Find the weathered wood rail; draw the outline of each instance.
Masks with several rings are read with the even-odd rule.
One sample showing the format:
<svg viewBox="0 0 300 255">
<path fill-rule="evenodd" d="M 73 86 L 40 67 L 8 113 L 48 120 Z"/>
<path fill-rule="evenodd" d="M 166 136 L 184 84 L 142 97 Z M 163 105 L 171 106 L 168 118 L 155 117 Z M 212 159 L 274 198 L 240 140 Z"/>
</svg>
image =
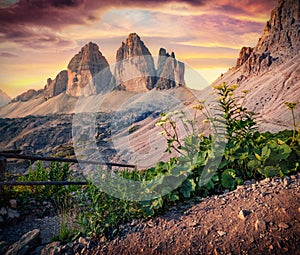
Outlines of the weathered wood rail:
<svg viewBox="0 0 300 255">
<path fill-rule="evenodd" d="M 43 161 L 58 162 L 86 164 L 107 166 L 110 170 L 114 167 L 136 168 L 136 165 L 107 162 L 102 162 L 83 160 L 64 158 L 46 157 L 42 156 L 26 155 L 21 155 L 22 150 L 15 150 L 11 151 L 0 151 L 0 194 L 1 192 L 2 186 L 23 186 L 46 185 L 85 185 L 88 183 L 85 181 L 31 181 L 23 182 L 9 181 L 5 181 L 5 171 L 7 163 L 7 159 L 22 159 L 34 161 Z"/>
</svg>

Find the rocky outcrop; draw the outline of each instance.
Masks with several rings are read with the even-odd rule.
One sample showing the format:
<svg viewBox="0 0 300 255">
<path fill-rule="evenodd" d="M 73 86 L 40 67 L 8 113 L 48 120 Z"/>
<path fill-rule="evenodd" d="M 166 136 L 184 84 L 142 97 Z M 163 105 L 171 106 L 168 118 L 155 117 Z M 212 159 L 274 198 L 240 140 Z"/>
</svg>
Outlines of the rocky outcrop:
<svg viewBox="0 0 300 255">
<path fill-rule="evenodd" d="M 66 91 L 68 82 L 68 74 L 66 70 L 64 70 L 59 73 L 53 81 L 51 78 L 49 78 L 47 79 L 47 83 L 44 88 L 44 97 L 47 101 L 50 97 L 51 98 L 58 95 L 63 92 Z"/>
<path fill-rule="evenodd" d="M 251 47 L 242 47 L 242 49 L 240 51 L 239 56 L 236 63 L 236 68 L 237 68 L 243 65 L 249 57 L 253 51 L 253 48 Z"/>
<path fill-rule="evenodd" d="M 177 86 L 183 86 L 185 85 L 184 76 L 185 68 L 184 63 L 181 62 L 176 60 L 174 52 L 170 53 L 172 54 L 167 53 L 165 49 L 161 48 L 159 52 L 158 62 L 157 73 L 157 81 L 155 87 L 160 90 L 173 88 Z"/>
<path fill-rule="evenodd" d="M 270 20 L 266 24 L 262 36 L 259 40 L 255 48 L 245 47 L 242 48 L 235 68 L 238 69 L 244 64 L 243 69 L 243 75 L 248 76 L 252 74 L 258 74 L 267 71 L 272 64 L 278 65 L 292 58 L 299 53 L 300 43 L 300 0 L 279 0 L 276 8 L 272 11 Z"/>
<path fill-rule="evenodd" d="M 138 35 L 135 33 L 131 33 L 128 37 L 118 50 L 116 56 L 115 76 L 116 82 L 118 89 L 137 92 L 145 92 L 150 90 L 154 88 L 155 82 L 155 77 L 156 73 L 153 59 L 150 52 Z"/>
<path fill-rule="evenodd" d="M 240 87 L 237 91 L 237 95 L 243 91 L 247 91 L 245 105 L 249 110 L 254 112 L 260 116 L 260 126 L 262 130 L 275 131 L 279 129 L 292 129 L 292 118 L 283 102 L 299 102 L 300 84 L 300 0 L 279 0 L 276 8 L 272 11 L 270 20 L 266 24 L 263 33 L 256 46 L 252 49 L 248 47 L 242 48 L 236 66 L 217 79 L 213 84 L 219 84 L 223 82 L 232 83 L 239 83 Z M 295 113 L 296 123 L 300 122 L 300 107 L 296 106 Z"/>
<path fill-rule="evenodd" d="M 66 94 L 73 96 L 85 96 L 92 95 L 104 92 L 108 90 L 111 82 L 112 76 L 111 71 L 110 73 L 109 65 L 106 59 L 99 50 L 99 46 L 91 42 L 83 47 L 79 53 L 74 56 L 71 60 L 68 65 L 68 82 Z"/>
<path fill-rule="evenodd" d="M 288 57 L 291 57 L 295 54 L 299 54 L 300 40 L 300 0 L 279 0 L 276 8 L 272 11 L 270 20 L 266 24 L 262 36 L 259 40 L 257 45 L 255 48 L 255 53 L 261 53 L 270 52 L 271 55 L 276 58 L 279 57 L 284 59 Z"/>
<path fill-rule="evenodd" d="M 5 92 L 0 89 L 0 107 L 5 105 L 11 101 L 11 99 Z"/>
<path fill-rule="evenodd" d="M 17 96 L 16 98 L 12 99 L 11 103 L 12 102 L 17 102 L 19 101 L 24 102 L 28 101 L 37 97 L 43 93 L 43 89 L 39 90 L 29 89 L 29 90 Z"/>
<path fill-rule="evenodd" d="M 6 255 L 23 254 L 32 254 L 35 248 L 41 244 L 40 230 L 39 229 L 35 229 L 23 235 L 20 240 L 13 244 L 6 253 Z"/>
</svg>

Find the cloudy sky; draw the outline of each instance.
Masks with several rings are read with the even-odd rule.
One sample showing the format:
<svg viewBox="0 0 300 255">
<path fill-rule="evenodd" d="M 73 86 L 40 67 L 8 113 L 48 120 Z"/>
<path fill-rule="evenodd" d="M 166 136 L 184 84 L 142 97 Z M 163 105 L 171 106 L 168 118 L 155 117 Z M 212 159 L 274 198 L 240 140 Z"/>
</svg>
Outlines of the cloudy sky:
<svg viewBox="0 0 300 255">
<path fill-rule="evenodd" d="M 56 0 L 0 0 L 0 88 L 12 97 L 31 88 L 40 89 L 45 85 L 48 77 L 53 79 L 59 71 L 65 69 L 71 57 L 79 51 L 83 45 L 91 41 L 98 44 L 101 52 L 111 64 L 115 63 L 115 53 L 130 32 L 137 32 L 153 55 L 157 55 L 160 47 L 166 48 L 169 52 L 174 51 L 177 58 L 199 72 L 210 83 L 235 63 L 239 50 L 243 46 L 255 46 L 263 30 L 265 22 L 269 19 L 271 10 L 276 6 L 277 0 L 184 0 L 180 1 L 160 0 Z"/>
</svg>

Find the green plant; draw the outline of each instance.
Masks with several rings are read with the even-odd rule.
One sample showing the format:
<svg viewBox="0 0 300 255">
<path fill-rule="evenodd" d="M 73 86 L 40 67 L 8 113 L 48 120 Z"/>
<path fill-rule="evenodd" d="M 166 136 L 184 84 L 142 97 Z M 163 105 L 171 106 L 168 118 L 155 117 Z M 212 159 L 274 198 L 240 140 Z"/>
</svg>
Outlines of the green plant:
<svg viewBox="0 0 300 255">
<path fill-rule="evenodd" d="M 45 167 L 44 164 L 39 161 L 38 160 L 35 166 L 35 170 L 31 165 L 27 175 L 22 176 L 17 179 L 17 181 L 29 182 L 42 181 L 66 181 L 72 178 L 71 173 L 69 169 L 69 164 L 63 164 L 59 162 L 51 162 L 50 167 Z M 65 193 L 67 188 L 65 186 L 47 185 L 31 185 L 33 186 L 28 186 L 20 188 L 19 187 L 19 191 L 23 192 L 28 195 L 34 196 L 37 199 L 42 199 L 42 200 L 46 199 L 50 200 Z"/>
<path fill-rule="evenodd" d="M 77 221 L 78 225 L 81 227 L 80 230 L 82 234 L 89 236 L 103 235 L 107 238 L 114 236 L 118 231 L 117 226 L 125 222 L 129 221 L 129 219 L 136 217 L 138 218 L 146 215 L 145 214 L 141 205 L 137 202 L 133 202 L 123 199 L 116 198 L 106 193 L 101 190 L 101 184 L 96 185 L 90 182 L 81 193 L 80 196 L 80 213 L 78 214 Z M 106 177 L 105 181 L 102 179 L 98 180 L 104 185 L 112 185 L 111 188 L 119 188 L 107 178 Z"/>
<path fill-rule="evenodd" d="M 287 109 L 291 110 L 293 123 L 293 137 L 292 141 L 293 143 L 295 139 L 296 127 L 297 129 L 296 125 L 296 122 L 294 113 L 294 109 L 295 109 L 298 103 L 292 102 L 285 102 L 285 105 L 289 108 Z"/>
</svg>

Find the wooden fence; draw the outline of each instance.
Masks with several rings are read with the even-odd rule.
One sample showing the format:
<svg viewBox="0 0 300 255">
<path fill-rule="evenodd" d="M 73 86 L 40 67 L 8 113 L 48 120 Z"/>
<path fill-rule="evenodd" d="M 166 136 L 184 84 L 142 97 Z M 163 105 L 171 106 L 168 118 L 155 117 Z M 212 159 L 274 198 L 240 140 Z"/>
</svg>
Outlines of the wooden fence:
<svg viewBox="0 0 300 255">
<path fill-rule="evenodd" d="M 112 169 L 112 167 L 117 167 L 136 168 L 136 165 L 125 164 L 106 162 L 102 162 L 82 160 L 65 158 L 61 158 L 47 157 L 34 155 L 21 155 L 22 150 L 13 150 L 11 151 L 0 151 L 0 193 L 2 186 L 22 186 L 45 185 L 86 185 L 88 182 L 80 181 L 39 181 L 23 182 L 9 181 L 5 181 L 5 174 L 7 163 L 7 159 L 23 159 L 33 161 L 45 161 L 56 162 L 75 163 L 79 163 L 95 165 L 104 165 L 108 167 L 108 169 Z"/>
</svg>

